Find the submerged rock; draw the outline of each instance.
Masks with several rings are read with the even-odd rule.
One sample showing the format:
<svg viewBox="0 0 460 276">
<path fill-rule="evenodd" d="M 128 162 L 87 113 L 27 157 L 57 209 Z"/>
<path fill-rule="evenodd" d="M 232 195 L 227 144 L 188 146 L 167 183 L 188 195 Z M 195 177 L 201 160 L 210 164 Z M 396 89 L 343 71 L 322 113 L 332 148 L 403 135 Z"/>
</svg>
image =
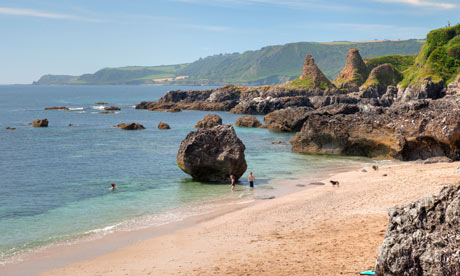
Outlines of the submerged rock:
<svg viewBox="0 0 460 276">
<path fill-rule="evenodd" d="M 161 122 L 158 124 L 158 129 L 170 129 L 170 127 L 167 123 Z"/>
<path fill-rule="evenodd" d="M 389 217 L 389 223 L 384 240 L 380 248 L 376 264 L 376 275 L 382 276 L 399 275 L 460 275 L 460 187 L 458 184 L 442 188 L 439 195 L 422 198 L 405 206 L 398 206 L 390 209 L 388 213 Z"/>
<path fill-rule="evenodd" d="M 112 106 L 108 107 L 104 107 L 104 110 L 109 111 L 116 111 L 120 110 L 120 108 L 116 106 Z"/>
<path fill-rule="evenodd" d="M 195 128 L 211 128 L 220 125 L 222 125 L 222 118 L 219 116 L 215 114 L 207 114 L 203 119 L 196 123 Z"/>
<path fill-rule="evenodd" d="M 234 175 L 237 180 L 243 175 L 247 168 L 244 152 L 245 147 L 241 140 L 237 137 L 232 125 L 221 125 L 211 128 L 201 128 L 195 131 L 190 132 L 182 142 L 177 155 L 177 164 L 184 172 L 190 175 L 195 179 L 200 181 L 211 182 L 225 183 L 230 181 L 230 175 Z"/>
<path fill-rule="evenodd" d="M 64 106 L 60 106 L 62 107 L 46 107 L 45 110 L 69 110 L 69 108 Z"/>
<path fill-rule="evenodd" d="M 48 127 L 48 119 L 44 118 L 45 119 L 38 119 L 33 121 L 32 124 L 33 127 Z"/>
<path fill-rule="evenodd" d="M 125 130 L 142 130 L 146 128 L 143 125 L 132 122 L 129 123 L 122 123 L 117 125 L 117 127 L 122 129 Z"/>
<path fill-rule="evenodd" d="M 240 127 L 244 127 L 257 128 L 261 126 L 261 123 L 255 116 L 249 115 L 238 118 L 237 121 L 236 119 L 235 125 Z"/>
</svg>

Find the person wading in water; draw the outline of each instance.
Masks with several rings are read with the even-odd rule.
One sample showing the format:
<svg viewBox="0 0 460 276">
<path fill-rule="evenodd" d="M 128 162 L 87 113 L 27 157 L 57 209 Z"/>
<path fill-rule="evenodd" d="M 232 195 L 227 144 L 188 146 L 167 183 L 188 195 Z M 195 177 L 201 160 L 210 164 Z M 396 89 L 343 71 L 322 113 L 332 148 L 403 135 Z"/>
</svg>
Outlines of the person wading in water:
<svg viewBox="0 0 460 276">
<path fill-rule="evenodd" d="M 250 188 L 254 188 L 255 177 L 254 176 L 252 172 L 250 172 L 248 179 L 249 184 Z"/>
</svg>

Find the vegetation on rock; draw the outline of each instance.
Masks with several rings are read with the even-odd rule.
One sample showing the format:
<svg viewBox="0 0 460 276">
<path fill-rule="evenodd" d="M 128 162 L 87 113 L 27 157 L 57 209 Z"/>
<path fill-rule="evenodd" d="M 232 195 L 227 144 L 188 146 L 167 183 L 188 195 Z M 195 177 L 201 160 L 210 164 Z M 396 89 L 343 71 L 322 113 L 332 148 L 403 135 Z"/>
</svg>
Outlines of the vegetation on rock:
<svg viewBox="0 0 460 276">
<path fill-rule="evenodd" d="M 454 26 L 437 29 L 430 32 L 427 36 L 426 44 L 422 48 L 416 58 L 414 65 L 410 66 L 405 74 L 402 84 L 404 87 L 411 85 L 423 84 L 427 78 L 431 78 L 431 80 L 436 82 L 441 80 L 447 83 L 452 82 L 460 72 L 460 24 Z"/>
</svg>

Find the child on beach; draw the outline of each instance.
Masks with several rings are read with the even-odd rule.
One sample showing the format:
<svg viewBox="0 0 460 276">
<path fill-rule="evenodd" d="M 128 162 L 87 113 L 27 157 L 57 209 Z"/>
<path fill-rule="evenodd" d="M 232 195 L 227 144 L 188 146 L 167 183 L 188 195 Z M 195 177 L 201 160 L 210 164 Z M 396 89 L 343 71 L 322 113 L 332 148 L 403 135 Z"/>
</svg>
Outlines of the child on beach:
<svg viewBox="0 0 460 276">
<path fill-rule="evenodd" d="M 254 176 L 252 172 L 250 172 L 248 179 L 249 184 L 250 188 L 254 188 L 255 177 Z"/>
<path fill-rule="evenodd" d="M 231 191 L 233 192 L 234 191 L 236 179 L 235 178 L 233 175 L 230 175 L 231 183 Z"/>
</svg>

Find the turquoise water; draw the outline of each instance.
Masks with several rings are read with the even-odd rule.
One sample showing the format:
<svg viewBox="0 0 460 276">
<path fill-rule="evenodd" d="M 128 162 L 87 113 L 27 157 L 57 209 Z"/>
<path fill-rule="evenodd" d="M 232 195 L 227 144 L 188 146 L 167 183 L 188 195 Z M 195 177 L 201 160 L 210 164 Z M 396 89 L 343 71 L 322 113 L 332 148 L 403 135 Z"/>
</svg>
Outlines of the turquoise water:
<svg viewBox="0 0 460 276">
<path fill-rule="evenodd" d="M 151 112 L 143 110 L 136 110 L 132 107 L 140 101 L 157 99 L 169 90 L 187 87 L 129 86 L 0 86 L 0 146 L 2 154 L 0 160 L 0 263 L 5 263 L 24 251 L 34 250 L 53 243 L 72 241 L 78 238 L 101 235 L 113 231 L 121 231 L 163 224 L 208 211 L 213 208 L 211 202 L 216 202 L 236 195 L 229 193 L 228 185 L 212 185 L 194 181 L 176 166 L 176 155 L 180 143 L 197 121 L 210 112 L 186 111 L 175 113 Z M 262 185 L 273 179 L 294 177 L 326 168 L 344 166 L 361 161 L 357 159 L 302 155 L 291 153 L 289 142 L 291 135 L 272 133 L 264 129 L 236 128 L 237 134 L 246 146 L 247 172 L 242 178 L 247 180 L 247 173 L 253 171 L 257 179 L 256 185 Z M 143 124 L 147 129 L 142 131 L 124 131 L 111 127 L 120 123 L 133 121 Z M 121 107 L 121 111 L 115 114 L 99 114 L 100 108 L 95 103 L 101 101 Z M 36 119 L 47 117 L 49 121 L 49 128 L 34 128 L 26 124 Z M 220 115 L 225 123 L 234 123 L 239 116 L 222 112 L 213 112 Z M 171 125 L 171 130 L 159 130 L 155 128 L 161 120 Z M 68 106 L 72 111 L 43 110 L 50 106 Z M 108 188 L 112 182 L 117 183 L 118 190 L 112 191 Z M 285 141 L 284 145 L 273 145 L 271 141 Z M 4 130 L 9 125 L 17 130 Z"/>
</svg>

